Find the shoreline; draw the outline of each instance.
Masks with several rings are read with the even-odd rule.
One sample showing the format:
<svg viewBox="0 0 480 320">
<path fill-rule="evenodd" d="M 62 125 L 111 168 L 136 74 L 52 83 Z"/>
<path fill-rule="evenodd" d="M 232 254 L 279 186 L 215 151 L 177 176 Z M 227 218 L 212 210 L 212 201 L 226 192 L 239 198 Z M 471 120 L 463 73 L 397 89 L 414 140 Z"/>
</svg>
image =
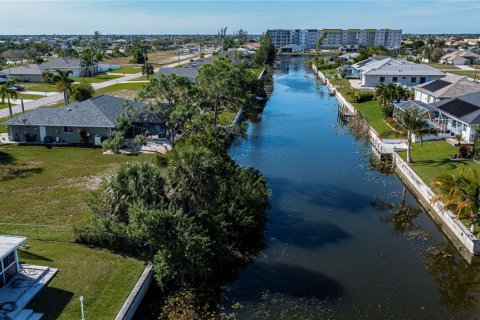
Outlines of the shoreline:
<svg viewBox="0 0 480 320">
<path fill-rule="evenodd" d="M 393 162 L 395 166 L 395 172 L 398 177 L 414 195 L 421 205 L 429 214 L 435 223 L 453 244 L 468 263 L 471 263 L 473 255 L 480 255 L 480 240 L 475 237 L 462 222 L 458 220 L 454 214 L 449 210 L 444 209 L 443 205 L 439 200 L 434 204 L 430 203 L 435 194 L 425 183 L 398 154 L 394 147 L 393 154 Z M 356 114 L 359 114 L 358 110 L 350 103 L 330 84 L 324 74 L 314 65 L 311 66 L 316 76 L 327 86 L 328 90 L 334 90 L 336 99 L 341 106 Z M 374 148 L 381 148 L 385 143 L 370 124 L 366 122 L 369 128 L 369 139 Z"/>
</svg>

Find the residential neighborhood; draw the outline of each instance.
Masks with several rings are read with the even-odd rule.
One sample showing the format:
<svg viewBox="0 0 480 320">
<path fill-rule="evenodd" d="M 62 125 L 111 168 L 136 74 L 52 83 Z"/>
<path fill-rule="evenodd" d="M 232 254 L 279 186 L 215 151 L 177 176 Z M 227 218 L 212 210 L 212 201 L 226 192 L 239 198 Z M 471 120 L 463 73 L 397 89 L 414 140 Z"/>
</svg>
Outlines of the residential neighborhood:
<svg viewBox="0 0 480 320">
<path fill-rule="evenodd" d="M 150 1 L 3 1 L 0 37 L 0 320 L 95 319 L 101 320 L 342 319 L 480 319 L 480 34 L 476 28 L 480 4 L 470 1 L 254 1 L 197 2 Z"/>
</svg>

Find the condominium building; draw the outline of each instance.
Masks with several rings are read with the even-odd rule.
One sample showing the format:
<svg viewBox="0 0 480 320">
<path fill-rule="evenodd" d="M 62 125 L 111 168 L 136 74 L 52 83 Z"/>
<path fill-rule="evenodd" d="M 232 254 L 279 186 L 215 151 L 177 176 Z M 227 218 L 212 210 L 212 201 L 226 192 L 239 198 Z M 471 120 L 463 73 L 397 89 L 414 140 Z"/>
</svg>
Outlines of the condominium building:
<svg viewBox="0 0 480 320">
<path fill-rule="evenodd" d="M 294 44 L 302 47 L 307 50 L 308 49 L 316 48 L 318 40 L 321 36 L 322 40 L 321 48 L 326 49 L 357 49 L 361 47 L 379 46 L 383 46 L 387 48 L 392 48 L 400 46 L 402 38 L 402 30 L 380 29 L 294 29 L 290 30 L 282 29 L 276 29 L 272 30 L 267 30 L 267 34 L 269 34 L 275 47 L 280 48 L 286 45 Z"/>
</svg>

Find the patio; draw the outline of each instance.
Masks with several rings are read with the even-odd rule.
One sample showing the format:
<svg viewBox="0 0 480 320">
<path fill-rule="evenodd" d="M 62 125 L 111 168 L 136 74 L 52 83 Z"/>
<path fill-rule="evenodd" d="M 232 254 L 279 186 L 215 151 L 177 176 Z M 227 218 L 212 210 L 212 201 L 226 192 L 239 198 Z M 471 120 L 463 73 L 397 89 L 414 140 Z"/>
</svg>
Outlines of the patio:
<svg viewBox="0 0 480 320">
<path fill-rule="evenodd" d="M 0 290 L 0 319 L 4 320 L 37 320 L 42 318 L 43 314 L 34 312 L 33 310 L 25 308 L 29 303 L 48 283 L 52 279 L 58 270 L 43 266 L 21 265 L 20 267 L 19 273 L 4 286 Z"/>
</svg>

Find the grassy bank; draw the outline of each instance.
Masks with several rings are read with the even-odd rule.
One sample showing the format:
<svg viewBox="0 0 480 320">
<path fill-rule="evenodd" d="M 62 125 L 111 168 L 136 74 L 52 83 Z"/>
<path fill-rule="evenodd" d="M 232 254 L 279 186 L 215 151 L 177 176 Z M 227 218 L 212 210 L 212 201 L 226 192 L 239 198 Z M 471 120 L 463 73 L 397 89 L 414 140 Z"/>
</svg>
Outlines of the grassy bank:
<svg viewBox="0 0 480 320">
<path fill-rule="evenodd" d="M 474 168 L 480 170 L 480 166 L 472 160 L 463 162 L 450 161 L 449 159 L 453 154 L 458 153 L 458 147 L 455 147 L 442 140 L 443 141 L 429 141 L 422 143 L 424 144 L 416 143 L 412 144 L 411 156 L 414 162 L 410 166 L 427 185 L 431 186 L 431 183 L 440 175 L 444 173 L 455 171 L 461 168 Z M 399 152 L 398 154 L 406 161 L 406 152 Z"/>
<path fill-rule="evenodd" d="M 84 296 L 85 315 L 86 319 L 114 319 L 144 269 L 144 262 L 129 257 L 111 253 L 106 250 L 94 249 L 78 244 L 40 241 L 36 240 L 28 240 L 29 249 L 19 249 L 19 259 L 21 263 L 37 265 L 44 265 L 60 269 L 48 286 L 41 291 L 28 306 L 38 312 L 44 313 L 46 319 L 81 319 L 79 297 Z"/>
<path fill-rule="evenodd" d="M 100 74 L 93 77 L 72 77 L 72 79 L 76 82 L 80 82 L 84 81 L 88 83 L 99 83 L 104 82 L 110 80 L 117 79 L 122 77 L 122 75 L 102 74 Z"/>
</svg>

